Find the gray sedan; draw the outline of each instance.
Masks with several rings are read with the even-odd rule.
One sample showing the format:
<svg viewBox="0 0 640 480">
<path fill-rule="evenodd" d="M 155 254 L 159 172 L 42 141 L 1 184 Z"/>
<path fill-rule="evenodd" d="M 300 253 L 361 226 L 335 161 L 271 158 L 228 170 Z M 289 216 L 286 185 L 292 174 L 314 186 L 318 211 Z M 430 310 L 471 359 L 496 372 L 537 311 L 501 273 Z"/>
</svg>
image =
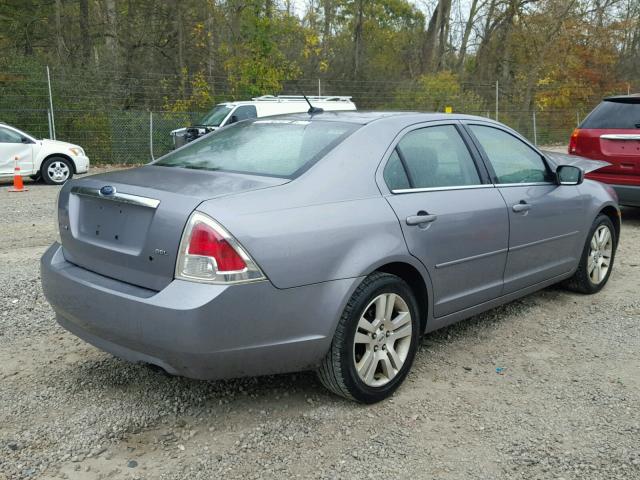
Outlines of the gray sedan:
<svg viewBox="0 0 640 480">
<path fill-rule="evenodd" d="M 207 136 L 140 168 L 97 175 L 67 182 L 61 191 L 57 209 L 60 238 L 47 251 L 41 260 L 43 289 L 62 326 L 95 346 L 131 361 L 154 364 L 173 374 L 208 379 L 315 369 L 324 386 L 339 395 L 369 404 L 387 397 L 404 381 L 414 359 L 421 335 L 559 282 L 580 293 L 598 293 L 610 277 L 621 224 L 615 194 L 605 185 L 584 179 L 584 173 L 600 166 L 597 162 L 544 154 L 511 129 L 485 118 L 443 114 L 345 112 L 291 115 L 244 121 Z"/>
</svg>

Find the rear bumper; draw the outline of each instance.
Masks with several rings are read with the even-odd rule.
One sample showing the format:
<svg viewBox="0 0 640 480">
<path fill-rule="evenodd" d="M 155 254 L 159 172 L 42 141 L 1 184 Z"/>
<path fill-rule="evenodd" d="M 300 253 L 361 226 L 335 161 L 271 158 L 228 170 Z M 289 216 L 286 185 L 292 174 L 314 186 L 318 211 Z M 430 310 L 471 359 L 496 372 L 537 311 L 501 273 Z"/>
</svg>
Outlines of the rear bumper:
<svg viewBox="0 0 640 480">
<path fill-rule="evenodd" d="M 281 290 L 266 281 L 250 284 L 230 286 L 209 285 L 176 280 L 158 293 L 101 276 L 67 262 L 59 244 L 54 243 L 41 258 L 41 274 L 44 293 L 54 309 L 58 321 L 64 328 L 97 347 L 129 361 L 155 364 L 174 374 L 203 379 L 214 379 L 305 370 L 317 366 L 328 350 L 337 321 L 348 298 L 361 279 L 346 279 Z"/>
<path fill-rule="evenodd" d="M 640 207 L 640 186 L 620 185 L 610 185 L 615 190 L 619 200 L 620 205 Z"/>
</svg>

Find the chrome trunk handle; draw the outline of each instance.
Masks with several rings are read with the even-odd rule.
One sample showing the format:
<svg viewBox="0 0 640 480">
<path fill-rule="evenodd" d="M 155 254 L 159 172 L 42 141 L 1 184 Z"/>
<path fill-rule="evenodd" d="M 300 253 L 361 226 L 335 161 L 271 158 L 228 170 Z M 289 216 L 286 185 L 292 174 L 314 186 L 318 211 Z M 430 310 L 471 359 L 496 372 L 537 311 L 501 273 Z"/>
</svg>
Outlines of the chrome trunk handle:
<svg viewBox="0 0 640 480">
<path fill-rule="evenodd" d="M 101 189 L 81 186 L 73 186 L 70 192 L 76 195 L 102 199 L 104 200 L 140 206 L 156 209 L 160 205 L 160 200 L 124 193 L 117 192 L 115 188 L 112 189 L 113 193 L 107 194 L 101 193 Z"/>
</svg>

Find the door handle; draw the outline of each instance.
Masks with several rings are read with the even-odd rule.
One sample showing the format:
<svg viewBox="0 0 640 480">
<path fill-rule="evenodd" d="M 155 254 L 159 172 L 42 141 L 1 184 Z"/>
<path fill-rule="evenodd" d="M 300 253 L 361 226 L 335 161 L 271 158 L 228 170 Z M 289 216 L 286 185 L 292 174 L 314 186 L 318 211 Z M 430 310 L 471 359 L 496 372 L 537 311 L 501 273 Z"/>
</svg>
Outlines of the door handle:
<svg viewBox="0 0 640 480">
<path fill-rule="evenodd" d="M 420 225 L 429 223 L 433 222 L 437 219 L 437 215 L 431 214 L 421 211 L 417 215 L 413 216 L 408 216 L 406 219 L 406 224 L 410 226 Z"/>
<path fill-rule="evenodd" d="M 512 206 L 512 210 L 517 213 L 530 211 L 529 210 L 531 209 L 531 205 L 527 204 L 523 199 L 521 202 Z"/>
</svg>

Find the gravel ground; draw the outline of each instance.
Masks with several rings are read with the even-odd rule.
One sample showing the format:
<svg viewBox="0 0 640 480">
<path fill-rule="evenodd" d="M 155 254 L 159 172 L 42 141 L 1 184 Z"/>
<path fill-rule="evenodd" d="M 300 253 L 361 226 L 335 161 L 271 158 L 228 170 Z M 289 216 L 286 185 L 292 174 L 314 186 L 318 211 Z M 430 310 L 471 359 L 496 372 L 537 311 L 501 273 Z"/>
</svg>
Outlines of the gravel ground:
<svg viewBox="0 0 640 480">
<path fill-rule="evenodd" d="M 553 287 L 425 337 L 408 380 L 390 400 L 371 406 L 361 406 L 327 394 L 311 373 L 211 382 L 169 377 L 148 367 L 128 364 L 89 346 L 57 326 L 40 288 L 38 259 L 54 238 L 52 211 L 57 188 L 29 183 L 29 193 L 9 194 L 4 182 L 0 191 L 0 478 L 138 479 L 283 478 L 330 478 L 549 479 L 640 479 L 640 247 L 640 210 L 625 210 L 622 239 L 612 279 L 600 295 L 582 296 Z"/>
</svg>

